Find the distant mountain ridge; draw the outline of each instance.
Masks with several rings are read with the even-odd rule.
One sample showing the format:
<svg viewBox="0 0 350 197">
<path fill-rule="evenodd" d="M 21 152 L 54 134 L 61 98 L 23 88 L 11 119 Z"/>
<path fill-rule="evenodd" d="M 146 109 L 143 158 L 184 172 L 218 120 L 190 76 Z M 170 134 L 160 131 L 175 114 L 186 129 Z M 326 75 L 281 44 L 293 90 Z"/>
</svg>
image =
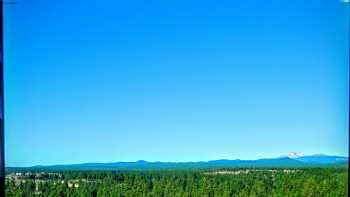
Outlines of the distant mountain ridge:
<svg viewBox="0 0 350 197">
<path fill-rule="evenodd" d="M 130 170 L 153 169 L 199 169 L 218 168 L 222 168 L 259 167 L 313 167 L 335 165 L 344 165 L 348 163 L 348 157 L 340 156 L 335 156 L 323 155 L 319 154 L 317 155 L 313 155 L 294 157 L 296 156 L 290 157 L 287 156 L 275 158 L 258 159 L 256 160 L 241 160 L 237 159 L 233 160 L 228 160 L 224 159 L 220 160 L 203 161 L 195 162 L 150 162 L 142 160 L 134 162 L 122 162 L 100 163 L 90 163 L 74 164 L 62 165 L 40 166 L 40 165 L 27 168 L 27 169 L 68 170 L 101 170 L 105 169 L 112 170 Z"/>
<path fill-rule="evenodd" d="M 324 164 L 330 164 L 343 163 L 347 163 L 348 161 L 348 157 L 334 156 L 329 156 L 321 154 L 316 154 L 318 155 L 312 155 L 295 158 L 295 160 L 306 163 Z"/>
</svg>

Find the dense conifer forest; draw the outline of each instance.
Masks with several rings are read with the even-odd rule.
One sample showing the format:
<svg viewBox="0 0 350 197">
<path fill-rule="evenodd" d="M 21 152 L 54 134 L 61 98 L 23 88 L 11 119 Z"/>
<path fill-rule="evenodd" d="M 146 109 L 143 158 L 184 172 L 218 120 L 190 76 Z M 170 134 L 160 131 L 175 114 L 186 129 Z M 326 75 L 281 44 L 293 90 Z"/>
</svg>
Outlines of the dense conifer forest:
<svg viewBox="0 0 350 197">
<path fill-rule="evenodd" d="M 348 196 L 348 168 L 313 168 L 291 169 L 262 169 L 242 168 L 240 169 L 192 170 L 145 170 L 123 171 L 105 171 L 101 170 L 91 171 L 84 170 L 45 172 L 36 172 L 28 171 L 8 173 L 6 179 L 6 196 L 13 196 L 17 197 L 28 196 L 41 196 L 58 197 L 62 196 L 83 197 L 95 196 L 132 197 L 136 196 L 145 197 L 157 196 L 172 197 L 181 197 L 192 196 L 196 197 L 239 196 L 247 197 L 270 196 L 282 197 L 287 196 L 295 196 L 316 197 L 327 196 L 331 197 L 342 196 Z"/>
</svg>

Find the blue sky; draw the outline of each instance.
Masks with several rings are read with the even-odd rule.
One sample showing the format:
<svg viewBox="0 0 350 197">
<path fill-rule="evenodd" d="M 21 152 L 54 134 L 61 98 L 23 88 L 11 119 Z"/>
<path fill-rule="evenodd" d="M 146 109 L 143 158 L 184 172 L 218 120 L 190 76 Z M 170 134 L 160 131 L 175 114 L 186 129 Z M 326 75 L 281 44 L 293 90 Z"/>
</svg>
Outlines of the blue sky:
<svg viewBox="0 0 350 197">
<path fill-rule="evenodd" d="M 282 1 L 278 0 L 258 1 L 147 1 L 136 0 L 128 1 L 78 1 L 62 0 L 58 1 L 32 0 L 5 6 L 5 111 L 6 119 L 5 150 L 7 166 L 22 166 L 93 162 L 132 161 L 140 160 L 157 161 L 193 161 L 217 159 L 251 159 L 280 156 L 290 151 L 300 151 L 306 154 L 322 153 L 340 155 L 347 155 L 348 139 L 347 127 L 348 121 L 348 52 L 349 7 L 337 0 L 322 1 L 310 0 Z"/>
</svg>

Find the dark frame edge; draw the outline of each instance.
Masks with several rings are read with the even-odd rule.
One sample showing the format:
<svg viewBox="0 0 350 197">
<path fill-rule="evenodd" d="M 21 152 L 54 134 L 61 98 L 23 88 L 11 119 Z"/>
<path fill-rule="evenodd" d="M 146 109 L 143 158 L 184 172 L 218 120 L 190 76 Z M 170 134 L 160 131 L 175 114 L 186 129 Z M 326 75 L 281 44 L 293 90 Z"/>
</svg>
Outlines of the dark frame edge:
<svg viewBox="0 0 350 197">
<path fill-rule="evenodd" d="M 5 196 L 5 165 L 4 146 L 5 148 L 4 141 L 4 74 L 3 70 L 4 66 L 3 55 L 3 26 L 3 1 L 1 0 L 0 3 L 0 189 L 1 191 L 0 196 Z"/>
</svg>

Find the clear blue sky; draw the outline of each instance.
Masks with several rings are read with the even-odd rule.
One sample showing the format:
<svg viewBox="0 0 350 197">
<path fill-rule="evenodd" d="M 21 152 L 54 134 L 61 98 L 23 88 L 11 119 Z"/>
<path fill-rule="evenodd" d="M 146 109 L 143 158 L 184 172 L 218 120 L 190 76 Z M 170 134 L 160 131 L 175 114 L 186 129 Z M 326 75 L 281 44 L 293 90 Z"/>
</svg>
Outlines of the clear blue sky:
<svg viewBox="0 0 350 197">
<path fill-rule="evenodd" d="M 349 6 L 339 0 L 303 0 L 283 1 L 279 0 L 251 1 L 197 1 L 179 0 L 173 1 L 149 0 L 139 1 L 91 0 L 81 1 L 63 0 L 57 1 L 37 0 L 23 1 L 18 4 L 5 6 L 5 69 L 6 161 L 7 166 L 22 166 L 92 162 L 135 161 L 140 159 L 151 161 L 193 161 L 219 159 L 254 159 L 264 157 L 276 157 L 291 151 L 300 151 L 306 154 L 322 153 L 336 155 L 347 155 L 348 137 L 347 129 L 348 119 L 348 50 Z"/>
</svg>

